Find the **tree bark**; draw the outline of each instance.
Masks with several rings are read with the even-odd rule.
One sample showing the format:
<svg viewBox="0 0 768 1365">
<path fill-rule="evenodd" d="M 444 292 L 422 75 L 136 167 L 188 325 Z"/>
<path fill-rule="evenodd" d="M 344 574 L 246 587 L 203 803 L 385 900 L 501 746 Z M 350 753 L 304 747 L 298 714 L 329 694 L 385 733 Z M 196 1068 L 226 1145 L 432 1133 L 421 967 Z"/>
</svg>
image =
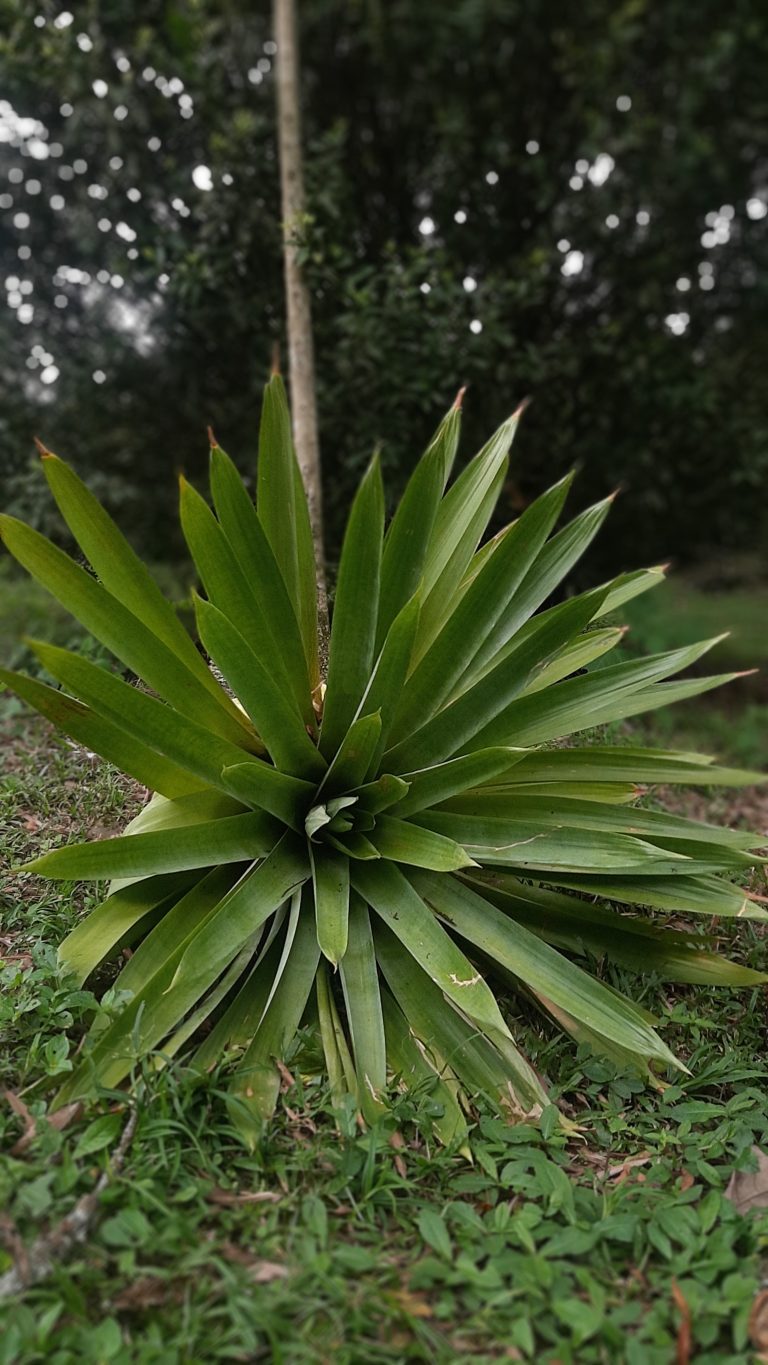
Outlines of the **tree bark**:
<svg viewBox="0 0 768 1365">
<path fill-rule="evenodd" d="M 273 27 L 277 47 L 276 68 L 277 115 L 283 234 L 283 250 L 287 319 L 288 363 L 294 445 L 308 501 L 316 561 L 321 667 L 324 674 L 327 653 L 328 623 L 323 527 L 321 466 L 318 431 L 310 296 L 299 261 L 298 239 L 303 225 L 304 203 L 299 81 L 299 57 L 296 0 L 273 0 Z"/>
</svg>

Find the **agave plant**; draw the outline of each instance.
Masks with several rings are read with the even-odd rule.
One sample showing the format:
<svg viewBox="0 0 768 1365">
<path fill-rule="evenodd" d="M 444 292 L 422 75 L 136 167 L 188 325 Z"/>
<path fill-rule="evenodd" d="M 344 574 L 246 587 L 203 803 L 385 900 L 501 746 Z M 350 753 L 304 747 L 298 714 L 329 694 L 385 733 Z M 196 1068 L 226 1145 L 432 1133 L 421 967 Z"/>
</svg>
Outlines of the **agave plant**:
<svg viewBox="0 0 768 1365">
<path fill-rule="evenodd" d="M 108 894 L 61 944 L 61 966 L 82 981 L 127 945 L 133 950 L 115 980 L 121 1007 L 95 1030 L 59 1096 L 62 1103 L 123 1081 L 148 1053 L 160 1064 L 184 1047 L 201 1070 L 230 1059 L 232 1115 L 247 1140 L 254 1141 L 277 1103 L 281 1069 L 302 1026 L 315 1031 L 334 1098 L 351 1095 L 367 1119 L 382 1110 L 390 1081 L 431 1089 L 436 1130 L 445 1141 L 462 1137 L 471 1098 L 483 1092 L 510 1115 L 535 1114 L 548 1100 L 541 1080 L 520 1052 L 489 981 L 525 995 L 577 1039 L 650 1074 L 653 1064 L 678 1065 L 647 1012 L 589 973 L 596 955 L 674 981 L 751 985 L 766 978 L 717 954 L 706 937 L 654 923 L 644 910 L 767 918 L 759 903 L 737 885 L 762 840 L 638 805 L 646 784 L 739 784 L 753 779 L 698 755 L 562 741 L 574 734 L 704 692 L 734 675 L 669 680 L 701 657 L 713 642 L 589 669 L 621 640 L 622 628 L 601 623 L 664 576 L 658 567 L 629 574 L 540 611 L 596 534 L 611 501 L 599 502 L 552 535 L 572 480 L 567 477 L 531 504 L 515 522 L 481 545 L 506 473 L 518 410 L 447 489 L 459 435 L 460 403 L 445 415 L 386 531 L 381 475 L 374 458 L 355 497 L 343 545 L 331 623 L 327 677 L 320 677 L 313 540 L 281 379 L 273 376 L 264 397 L 255 506 L 229 456 L 212 444 L 210 479 L 213 508 L 182 478 L 181 523 L 205 595 L 195 597 L 197 629 L 207 660 L 113 522 L 69 466 L 46 451 L 43 463 L 50 489 L 92 572 L 25 525 L 3 517 L 7 549 L 135 676 L 135 682 L 61 648 L 30 642 L 41 663 L 63 688 L 7 671 L 1 680 L 77 740 L 156 793 L 122 836 L 62 847 L 26 865 L 28 872 L 67 881 L 112 879 Z"/>
</svg>

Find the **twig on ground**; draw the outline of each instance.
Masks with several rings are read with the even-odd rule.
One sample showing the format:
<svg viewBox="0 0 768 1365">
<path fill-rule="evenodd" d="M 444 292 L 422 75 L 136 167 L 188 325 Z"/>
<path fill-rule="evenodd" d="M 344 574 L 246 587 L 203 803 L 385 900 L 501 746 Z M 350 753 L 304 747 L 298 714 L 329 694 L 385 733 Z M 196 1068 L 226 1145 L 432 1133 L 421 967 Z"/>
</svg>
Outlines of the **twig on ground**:
<svg viewBox="0 0 768 1365">
<path fill-rule="evenodd" d="M 0 1301 L 10 1298 L 45 1279 L 52 1271 L 56 1262 L 66 1256 L 73 1247 L 85 1240 L 96 1212 L 102 1194 L 112 1179 L 122 1168 L 135 1131 L 138 1117 L 137 1110 L 132 1109 L 108 1167 L 102 1174 L 93 1190 L 79 1199 L 70 1213 L 51 1230 L 40 1237 L 28 1248 L 17 1256 L 16 1264 L 0 1278 Z"/>
</svg>

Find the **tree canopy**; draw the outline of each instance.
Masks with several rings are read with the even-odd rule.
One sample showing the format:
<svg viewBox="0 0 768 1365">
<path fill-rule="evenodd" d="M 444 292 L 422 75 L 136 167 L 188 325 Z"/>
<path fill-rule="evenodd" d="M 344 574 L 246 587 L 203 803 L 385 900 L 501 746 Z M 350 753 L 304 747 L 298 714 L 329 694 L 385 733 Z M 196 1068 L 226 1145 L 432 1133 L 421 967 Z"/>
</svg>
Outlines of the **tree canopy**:
<svg viewBox="0 0 768 1365">
<path fill-rule="evenodd" d="M 326 500 L 332 552 L 354 482 L 378 441 L 390 484 L 401 485 L 453 390 L 467 383 L 467 449 L 526 394 L 534 398 L 504 498 L 506 516 L 575 463 L 582 468 L 575 499 L 584 504 L 625 483 L 600 567 L 667 558 L 703 558 L 724 545 L 759 545 L 766 528 L 761 494 L 768 471 L 768 396 L 760 375 L 767 330 L 768 172 L 759 141 L 767 110 L 768 25 L 748 0 L 730 5 L 590 0 L 576 8 L 551 0 L 463 0 L 449 7 L 432 0 L 304 0 L 301 10 L 308 210 L 300 237 L 313 298 Z M 7 305 L 0 313 L 4 399 L 0 467 L 5 505 L 45 520 L 29 475 L 32 432 L 69 458 L 157 559 L 176 553 L 169 525 L 177 469 L 198 476 L 207 457 L 207 422 L 225 447 L 255 450 L 260 390 L 283 319 L 273 77 L 275 46 L 266 4 L 91 4 L 71 12 L 42 0 L 36 11 L 11 0 L 0 51 L 5 87 L 0 109 L 0 246 Z"/>
</svg>

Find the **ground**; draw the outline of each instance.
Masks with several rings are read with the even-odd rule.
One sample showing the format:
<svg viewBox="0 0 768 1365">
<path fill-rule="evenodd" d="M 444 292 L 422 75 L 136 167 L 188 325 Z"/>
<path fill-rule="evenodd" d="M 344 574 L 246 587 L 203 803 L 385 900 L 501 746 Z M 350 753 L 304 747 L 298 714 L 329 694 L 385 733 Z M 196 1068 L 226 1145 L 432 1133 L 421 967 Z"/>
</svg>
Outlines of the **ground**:
<svg viewBox="0 0 768 1365">
<path fill-rule="evenodd" d="M 564 1137 L 551 1107 L 539 1126 L 508 1126 L 480 1108 L 472 1135 L 472 1162 L 426 1138 L 430 1096 L 394 1097 L 390 1119 L 364 1131 L 353 1114 L 333 1116 L 324 1089 L 309 1081 L 310 1037 L 289 1061 L 276 1121 L 259 1152 L 246 1154 L 229 1124 L 215 1075 L 206 1084 L 179 1064 L 138 1074 L 138 1124 L 123 1166 L 107 1186 L 83 1244 L 56 1259 L 51 1276 L 24 1297 L 0 1305 L 0 1364 L 200 1365 L 215 1361 L 268 1361 L 299 1365 L 520 1360 L 552 1365 L 685 1365 L 768 1360 L 768 1214 L 749 1184 L 756 1148 L 768 1152 L 768 1067 L 765 1054 L 766 992 L 669 987 L 597 964 L 605 980 L 628 990 L 660 1016 L 663 1035 L 692 1073 L 668 1075 L 660 1093 L 555 1034 L 540 1017 L 508 1002 L 515 1029 L 576 1129 Z M 56 975 L 55 946 L 96 898 L 96 892 L 10 874 L 6 879 L 0 931 L 0 1048 L 7 1095 L 0 1102 L 0 1270 L 23 1263 L 36 1236 L 57 1227 L 108 1168 L 126 1122 L 125 1094 L 107 1093 L 60 1131 L 45 1120 L 51 1083 L 70 1067 L 70 1054 L 98 1006 L 91 990 L 72 990 Z M 54 733 L 9 696 L 0 703 L 6 761 L 0 784 L 0 824 L 8 867 L 64 841 L 118 831 L 147 798 L 144 790 Z M 652 742 L 714 751 L 733 762 L 768 764 L 767 696 L 751 683 L 741 700 L 680 708 L 638 733 Z M 736 792 L 655 793 L 690 814 L 768 828 L 768 787 Z M 91 650 L 32 590 L 7 599 L 32 631 Z M 742 922 L 717 931 L 734 957 L 765 968 L 767 940 L 759 927 Z M 669 619 L 660 611 L 631 619 L 638 646 L 666 648 Z M 15 621 L 0 609 L 0 652 L 22 661 Z M 104 1010 L 110 1008 L 109 978 L 93 983 Z M 744 609 L 743 646 L 748 653 L 755 614 Z M 668 613 L 679 625 L 683 606 L 676 598 Z M 700 598 L 686 601 L 684 616 L 703 608 Z M 732 653 L 721 665 L 742 666 Z"/>
<path fill-rule="evenodd" d="M 214 1077 L 206 1086 L 180 1066 L 141 1078 L 138 1127 L 123 1168 L 107 1188 L 84 1245 L 61 1259 L 45 1283 L 5 1307 L 0 1364 L 199 1361 L 362 1362 L 534 1360 L 538 1362 L 719 1363 L 757 1360 L 752 1343 L 768 1346 L 760 1294 L 768 1239 L 768 1215 L 742 1212 L 725 1193 L 734 1173 L 750 1169 L 753 1145 L 768 1149 L 768 1069 L 765 1062 L 765 993 L 661 988 L 652 978 L 633 987 L 664 1018 L 664 1034 L 693 1072 L 659 1094 L 550 1033 L 539 1019 L 520 1015 L 517 1028 L 579 1130 L 567 1140 L 546 1112 L 541 1127 L 509 1126 L 480 1110 L 473 1136 L 473 1162 L 431 1144 L 420 1121 L 430 1096 L 396 1100 L 390 1121 L 364 1132 L 349 1113 L 338 1131 L 323 1090 L 302 1080 L 302 1052 L 290 1061 L 276 1125 L 259 1152 L 247 1155 L 230 1128 Z M 45 1112 L 44 1081 L 69 1067 L 68 1042 L 93 1015 L 95 997 L 56 980 L 54 946 L 90 902 L 80 889 L 9 877 L 2 928 L 4 1069 L 10 1093 L 0 1111 L 1 1270 L 22 1259 L 32 1239 L 64 1217 L 107 1167 L 125 1121 L 125 1096 L 111 1094 L 60 1132 L 40 1118 L 33 1136 L 15 1095 L 38 1117 Z M 75 748 L 9 700 L 4 721 L 9 757 L 1 790 L 10 864 L 63 840 L 116 830 L 143 801 L 141 789 Z M 725 932 L 733 951 L 752 964 L 765 960 L 760 930 L 746 924 Z"/>
</svg>

